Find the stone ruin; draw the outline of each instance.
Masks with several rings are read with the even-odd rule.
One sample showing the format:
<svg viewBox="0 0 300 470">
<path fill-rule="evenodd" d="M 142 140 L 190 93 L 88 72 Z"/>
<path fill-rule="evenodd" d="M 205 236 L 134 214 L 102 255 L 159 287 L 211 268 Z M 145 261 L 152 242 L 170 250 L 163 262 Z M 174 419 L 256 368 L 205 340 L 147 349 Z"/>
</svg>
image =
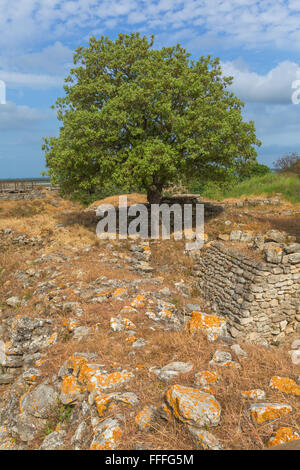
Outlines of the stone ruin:
<svg viewBox="0 0 300 470">
<path fill-rule="evenodd" d="M 254 342 L 277 344 L 281 342 L 285 337 L 300 329 L 300 244 L 294 242 L 291 236 L 287 243 L 282 233 L 272 229 L 268 234 L 254 237 L 250 232 L 232 231 L 228 242 L 215 241 L 208 243 L 203 251 L 197 258 L 193 273 L 202 296 L 206 299 L 214 312 L 226 317 L 228 330 L 232 337 Z M 262 261 L 244 255 L 234 242 L 247 241 L 249 246 L 259 251 L 263 256 Z"/>
</svg>

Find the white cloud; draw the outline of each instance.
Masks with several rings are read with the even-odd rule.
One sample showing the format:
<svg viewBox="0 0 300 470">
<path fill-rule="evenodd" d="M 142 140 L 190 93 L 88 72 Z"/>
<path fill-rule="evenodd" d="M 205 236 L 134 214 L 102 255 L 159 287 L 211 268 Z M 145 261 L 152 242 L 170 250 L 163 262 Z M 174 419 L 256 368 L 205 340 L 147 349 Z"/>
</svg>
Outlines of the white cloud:
<svg viewBox="0 0 300 470">
<path fill-rule="evenodd" d="M 69 69 L 73 62 L 73 51 L 59 41 L 51 45 L 46 47 L 39 52 L 23 53 L 6 56 L 0 56 L 0 79 L 4 80 L 9 88 L 29 87 L 35 89 L 45 89 L 55 87 L 61 87 Z"/>
<path fill-rule="evenodd" d="M 42 121 L 46 121 L 52 117 L 51 111 L 43 112 L 37 109 L 26 106 L 21 106 L 11 102 L 8 102 L 4 105 L 0 105 L 0 130 L 7 130 L 26 129 L 34 127 Z"/>
<path fill-rule="evenodd" d="M 7 87 L 12 89 L 21 88 L 26 87 L 24 88 L 38 89 L 43 90 L 54 87 L 61 87 L 63 84 L 63 78 L 58 76 L 25 73 L 15 72 L 0 70 L 0 79 L 4 81 Z"/>
<path fill-rule="evenodd" d="M 233 76 L 234 80 L 232 85 L 232 89 L 239 98 L 246 101 L 260 102 L 278 104 L 292 104 L 291 98 L 293 93 L 292 84 L 300 75 L 300 66 L 294 62 L 288 61 L 284 61 L 280 63 L 274 68 L 264 75 L 249 71 L 246 64 L 237 61 L 235 62 L 225 62 L 221 63 L 224 76 Z"/>
<path fill-rule="evenodd" d="M 296 151 L 300 151 L 300 105 L 272 105 L 260 103 L 249 103 L 245 108 L 244 115 L 246 120 L 254 120 L 258 137 L 262 139 L 264 146 L 275 145 L 279 146 L 284 144 L 289 145 L 294 145 Z"/>
<path fill-rule="evenodd" d="M 191 32 L 197 32 L 199 39 L 213 36 L 221 40 L 224 47 L 242 46 L 248 48 L 276 47 L 287 50 L 300 50 L 300 33 L 299 29 L 300 15 L 299 0 L 153 0 L 18 0 L 18 4 L 10 0 L 0 0 L 0 25 L 1 31 L 0 44 L 9 44 L 15 47 L 27 45 L 35 46 L 37 41 L 56 40 L 78 33 L 80 29 L 97 29 L 102 28 L 106 21 L 116 21 L 108 25 L 123 25 L 139 24 L 142 20 L 149 32 L 155 27 L 167 31 L 182 28 L 189 28 Z M 203 29 L 199 33 L 199 26 Z"/>
<path fill-rule="evenodd" d="M 73 50 L 62 44 L 62 43 L 58 41 L 53 44 L 49 45 L 39 52 L 23 54 L 21 54 L 7 60 L 8 64 L 14 65 L 19 68 L 25 71 L 38 72 L 42 71 L 52 75 L 59 74 L 64 74 L 68 67 L 73 64 Z"/>
</svg>

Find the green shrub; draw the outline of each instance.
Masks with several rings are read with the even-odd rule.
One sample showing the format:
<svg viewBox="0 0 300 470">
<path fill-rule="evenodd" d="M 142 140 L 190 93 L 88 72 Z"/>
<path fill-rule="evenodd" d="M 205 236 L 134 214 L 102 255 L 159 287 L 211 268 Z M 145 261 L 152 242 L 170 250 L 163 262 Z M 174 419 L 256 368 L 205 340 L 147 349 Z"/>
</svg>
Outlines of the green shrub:
<svg viewBox="0 0 300 470">
<path fill-rule="evenodd" d="M 220 200 L 228 198 L 238 198 L 244 196 L 266 196 L 271 197 L 280 192 L 285 199 L 291 202 L 300 202 L 300 180 L 297 176 L 269 173 L 262 176 L 256 176 L 245 180 L 239 183 L 232 184 L 229 188 L 227 184 L 226 187 L 211 183 L 207 184 L 203 193 L 201 194 L 205 197 L 217 200 Z"/>
</svg>

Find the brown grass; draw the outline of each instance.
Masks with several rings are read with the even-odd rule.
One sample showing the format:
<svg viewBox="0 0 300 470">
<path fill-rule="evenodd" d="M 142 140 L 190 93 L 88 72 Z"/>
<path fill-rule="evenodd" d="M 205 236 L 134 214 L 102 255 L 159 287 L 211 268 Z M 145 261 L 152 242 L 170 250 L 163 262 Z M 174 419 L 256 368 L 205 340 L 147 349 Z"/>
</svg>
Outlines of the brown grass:
<svg viewBox="0 0 300 470">
<path fill-rule="evenodd" d="M 228 345 L 221 342 L 209 343 L 204 335 L 199 333 L 192 336 L 186 331 L 175 332 L 152 327 L 156 325 L 145 316 L 146 307 L 138 308 L 137 312 L 124 315 L 138 325 L 137 337 L 142 337 L 148 342 L 145 348 L 135 350 L 135 355 L 131 355 L 133 347 L 125 343 L 126 333 L 112 333 L 109 323 L 110 318 L 117 315 L 124 305 L 129 305 L 130 297 L 120 301 L 109 298 L 107 302 L 96 304 L 88 303 L 74 293 L 73 286 L 80 282 L 83 287 L 87 287 L 99 277 L 106 276 L 110 279 L 129 280 L 141 278 L 120 260 L 115 265 L 100 261 L 103 257 L 112 258 L 106 242 L 97 239 L 93 229 L 93 220 L 89 212 L 85 213 L 77 206 L 60 200 L 57 208 L 46 201 L 43 205 L 43 211 L 22 219 L 12 216 L 12 211 L 20 209 L 20 203 L 5 204 L 6 217 L 0 217 L 0 229 L 8 227 L 31 236 L 40 232 L 47 242 L 43 248 L 13 245 L 0 253 L 0 268 L 5 268 L 4 273 L 0 274 L 0 296 L 3 301 L 13 294 L 27 299 L 27 303 L 22 309 L 22 315 L 36 316 L 35 306 L 36 300 L 32 294 L 38 282 L 50 279 L 52 271 L 59 270 L 60 274 L 54 281 L 60 298 L 65 295 L 65 301 L 79 301 L 84 312 L 79 320 L 80 325 L 94 328 L 94 333 L 77 342 L 63 326 L 64 320 L 73 315 L 56 308 L 52 299 L 43 301 L 43 312 L 40 316 L 50 315 L 59 332 L 59 341 L 46 350 L 47 362 L 41 367 L 42 379 L 56 375 L 60 367 L 74 352 L 95 352 L 98 356 L 97 362 L 105 365 L 108 371 L 113 371 L 117 367 L 134 371 L 135 379 L 124 386 L 124 390 L 133 391 L 139 397 L 140 403 L 135 410 L 120 406 L 120 410 L 125 416 L 125 430 L 118 448 L 125 449 L 135 449 L 137 443 L 157 449 L 195 449 L 195 444 L 183 426 L 174 420 L 167 422 L 160 420 L 156 423 L 153 431 L 145 434 L 139 431 L 134 423 L 134 416 L 147 403 L 158 407 L 163 403 L 165 392 L 171 384 L 176 382 L 193 387 L 193 377 L 196 372 L 208 369 L 210 360 L 216 349 L 230 350 Z M 220 381 L 214 388 L 216 399 L 220 402 L 222 409 L 221 424 L 210 430 L 226 449 L 263 449 L 273 430 L 285 425 L 291 426 L 300 434 L 300 418 L 299 397 L 288 396 L 270 389 L 269 384 L 270 378 L 274 375 L 294 378 L 300 374 L 300 368 L 292 365 L 288 352 L 288 346 L 266 348 L 247 344 L 240 344 L 248 355 L 248 359 L 239 359 L 242 367 L 238 370 L 219 369 Z M 191 273 L 193 260 L 183 254 L 184 242 L 171 241 L 151 242 L 154 276 L 164 277 L 163 284 L 155 288 L 147 279 L 141 285 L 141 290 L 151 298 L 153 291 L 168 286 L 172 291 L 175 282 L 183 279 L 188 287 L 193 285 Z M 251 423 L 244 413 L 250 402 L 241 397 L 241 391 L 255 388 L 265 389 L 267 395 L 265 401 L 289 403 L 293 408 L 293 413 L 271 423 L 256 426 Z M 231 231 L 234 224 L 245 223 L 245 229 L 272 228 L 272 220 L 257 217 L 252 209 L 250 216 L 240 209 L 234 208 L 207 223 L 207 229 L 210 238 L 223 230 Z M 149 376 L 149 368 L 153 366 L 163 366 L 175 360 L 193 363 L 193 372 L 180 375 L 176 380 L 167 384 L 161 382 L 154 376 Z M 179 293 L 168 299 L 180 307 L 187 303 L 199 303 L 203 311 L 210 312 L 198 291 L 191 289 L 191 295 L 186 299 Z M 16 281 L 15 274 L 17 270 L 25 271 L 31 267 L 45 271 L 38 280 L 31 277 L 29 286 L 24 288 L 22 281 Z M 43 254 L 59 254 L 69 256 L 71 261 L 60 263 L 51 260 L 40 265 L 32 263 Z M 128 246 L 122 247 L 116 242 L 111 242 L 118 253 L 129 255 Z M 3 316 L 17 314 L 20 309 L 9 309 L 2 304 Z M 39 436 L 31 448 L 37 448 L 44 436 Z M 233 222 L 229 229 L 223 224 L 228 218 Z M 86 246 L 91 247 L 90 253 L 83 250 Z M 70 439 L 74 428 L 68 430 Z M 64 227 L 57 227 L 57 223 L 63 223 Z M 74 252 L 78 259 L 74 260 Z"/>
</svg>

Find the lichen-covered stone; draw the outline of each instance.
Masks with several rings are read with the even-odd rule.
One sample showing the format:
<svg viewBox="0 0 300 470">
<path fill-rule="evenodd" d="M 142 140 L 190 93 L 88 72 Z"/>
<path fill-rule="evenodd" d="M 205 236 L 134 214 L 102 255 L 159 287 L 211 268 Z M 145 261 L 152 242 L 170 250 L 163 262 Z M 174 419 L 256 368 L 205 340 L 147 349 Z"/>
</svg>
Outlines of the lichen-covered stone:
<svg viewBox="0 0 300 470">
<path fill-rule="evenodd" d="M 36 388 L 22 396 L 20 400 L 20 412 L 29 415 L 39 418 L 47 418 L 50 412 L 57 407 L 58 401 L 58 396 L 55 390 L 52 386 L 42 384 L 36 387 Z"/>
<path fill-rule="evenodd" d="M 211 361 L 209 363 L 211 366 L 228 367 L 232 368 L 237 369 L 241 367 L 240 364 L 235 361 L 232 360 L 232 357 L 230 353 L 226 351 L 217 350 L 214 354 Z"/>
<path fill-rule="evenodd" d="M 291 394 L 293 395 L 300 396 L 300 385 L 297 384 L 294 380 L 287 377 L 285 377 L 273 376 L 270 381 L 270 386 L 272 389 L 280 391 L 287 394 Z"/>
<path fill-rule="evenodd" d="M 149 368 L 150 373 L 154 373 L 161 381 L 166 382 L 167 382 L 178 376 L 179 374 L 186 373 L 190 372 L 192 370 L 193 366 L 192 364 L 181 362 L 175 361 L 161 368 L 153 367 Z"/>
<path fill-rule="evenodd" d="M 142 431 L 147 431 L 151 430 L 152 427 L 157 415 L 157 410 L 153 406 L 147 405 L 136 415 L 135 420 L 135 422 L 138 428 Z"/>
<path fill-rule="evenodd" d="M 62 430 L 57 430 L 47 435 L 40 447 L 39 446 L 39 450 L 62 450 L 65 442 L 66 435 L 66 431 Z"/>
<path fill-rule="evenodd" d="M 123 431 L 118 419 L 108 418 L 96 427 L 95 430 L 93 440 L 90 449 L 93 450 L 115 450 L 117 446 L 119 440 L 122 435 Z"/>
<path fill-rule="evenodd" d="M 73 376 L 65 376 L 61 385 L 60 401 L 65 405 L 67 405 L 74 402 L 79 399 L 84 391 L 84 387 L 83 387 L 79 384 L 77 379 Z"/>
<path fill-rule="evenodd" d="M 78 378 L 81 383 L 86 384 L 88 391 L 91 392 L 95 391 L 100 392 L 111 390 L 116 388 L 128 382 L 134 377 L 133 373 L 126 370 L 121 371 L 117 371 L 110 374 L 105 374 L 93 367 L 93 363 L 92 365 L 87 363 L 82 365 Z"/>
<path fill-rule="evenodd" d="M 209 340 L 215 340 L 218 336 L 226 334 L 226 319 L 215 315 L 208 315 L 204 313 L 193 310 L 191 319 L 188 324 L 188 328 L 190 333 L 194 333 L 196 331 L 202 331 L 206 332 L 209 336 Z"/>
<path fill-rule="evenodd" d="M 300 435 L 294 430 L 290 427 L 281 427 L 275 432 L 273 434 L 270 438 L 267 443 L 267 447 L 269 447 L 269 448 L 274 446 L 283 444 L 290 441 L 300 439 Z"/>
<path fill-rule="evenodd" d="M 185 423 L 198 427 L 205 426 L 205 425 L 212 426 L 219 424 L 221 413 L 221 407 L 217 400 L 212 395 L 193 388 L 178 385 L 174 385 L 169 388 L 166 394 L 166 401 L 177 419 Z"/>
<path fill-rule="evenodd" d="M 120 403 L 126 405 L 131 408 L 137 405 L 139 401 L 137 396 L 133 393 L 130 392 L 126 393 L 121 393 L 119 392 L 115 393 L 107 394 L 101 393 L 103 394 L 97 394 L 94 398 L 98 413 L 101 418 L 106 410 L 112 411 L 116 405 Z"/>
<path fill-rule="evenodd" d="M 293 408 L 289 404 L 267 403 L 254 403 L 256 404 L 251 404 L 248 413 L 254 423 L 261 424 L 261 423 L 273 420 L 291 412 Z"/>
<path fill-rule="evenodd" d="M 217 383 L 219 379 L 219 375 L 216 372 L 212 371 L 201 371 L 194 375 L 194 383 L 196 386 L 203 387 L 213 384 Z"/>
<path fill-rule="evenodd" d="M 263 390 L 257 389 L 252 389 L 254 390 L 242 391 L 241 394 L 243 398 L 256 399 L 260 400 L 264 399 L 266 394 L 265 393 Z"/>
<path fill-rule="evenodd" d="M 120 315 L 117 316 L 119 317 L 112 317 L 110 320 L 110 325 L 111 329 L 115 332 L 119 332 L 125 330 L 132 330 L 136 329 L 136 327 L 134 323 L 129 319 L 128 318 L 124 318 Z"/>
<path fill-rule="evenodd" d="M 221 445 L 217 439 L 217 438 L 207 431 L 206 430 L 197 428 L 192 426 L 188 426 L 188 430 L 191 435 L 199 448 L 203 450 L 223 450 Z"/>
</svg>

